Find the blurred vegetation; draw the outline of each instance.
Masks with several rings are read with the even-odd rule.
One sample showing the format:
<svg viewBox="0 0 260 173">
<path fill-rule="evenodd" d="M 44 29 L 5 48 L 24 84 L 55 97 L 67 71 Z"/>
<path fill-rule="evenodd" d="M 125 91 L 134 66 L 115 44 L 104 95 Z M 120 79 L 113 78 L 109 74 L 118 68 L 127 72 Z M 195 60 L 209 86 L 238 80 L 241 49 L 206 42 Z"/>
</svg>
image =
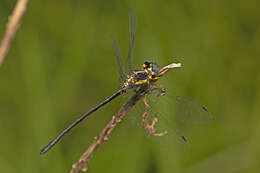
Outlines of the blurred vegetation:
<svg viewBox="0 0 260 173">
<path fill-rule="evenodd" d="M 211 124 L 205 126 L 183 127 L 182 131 L 191 141 L 189 152 L 181 153 L 175 144 L 167 145 L 145 137 L 145 131 L 125 119 L 113 133 L 108 142 L 101 146 L 89 163 L 89 172 L 152 173 L 199 172 L 260 172 L 260 144 L 260 79 L 259 74 L 260 56 L 260 19 L 259 2 L 236 0 L 227 1 L 207 0 L 194 1 L 190 0 L 158 1 L 93 1 L 73 0 L 56 1 L 47 0 L 43 1 L 31 1 L 4 64 L 0 68 L 0 172 L 18 172 L 22 173 L 37 172 L 68 172 L 73 164 L 122 104 L 119 98 L 97 112 L 69 134 L 46 155 L 40 156 L 39 151 L 52 138 L 83 113 L 118 89 L 118 70 L 110 37 L 112 33 L 118 40 L 122 55 L 127 55 L 128 43 L 128 10 L 131 6 L 135 9 L 137 18 L 137 31 L 134 49 L 134 67 L 139 68 L 143 60 L 155 60 L 162 66 L 175 61 L 181 61 L 185 66 L 168 73 L 160 83 L 165 84 L 178 93 L 206 105 L 215 119 Z M 0 34 L 2 38 L 8 18 L 15 4 L 15 0 L 1 0 L 0 5 Z M 141 116 L 136 113 L 130 116 Z"/>
</svg>

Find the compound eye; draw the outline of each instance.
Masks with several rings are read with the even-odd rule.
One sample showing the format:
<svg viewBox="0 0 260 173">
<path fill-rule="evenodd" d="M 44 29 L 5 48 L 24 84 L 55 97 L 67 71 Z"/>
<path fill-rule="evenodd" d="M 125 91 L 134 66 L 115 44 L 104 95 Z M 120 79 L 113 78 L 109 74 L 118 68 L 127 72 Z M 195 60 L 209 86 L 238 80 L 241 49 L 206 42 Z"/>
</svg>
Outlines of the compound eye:
<svg viewBox="0 0 260 173">
<path fill-rule="evenodd" d="M 158 71 L 158 66 L 156 64 L 152 64 L 152 70 L 157 74 L 159 70 Z"/>
</svg>

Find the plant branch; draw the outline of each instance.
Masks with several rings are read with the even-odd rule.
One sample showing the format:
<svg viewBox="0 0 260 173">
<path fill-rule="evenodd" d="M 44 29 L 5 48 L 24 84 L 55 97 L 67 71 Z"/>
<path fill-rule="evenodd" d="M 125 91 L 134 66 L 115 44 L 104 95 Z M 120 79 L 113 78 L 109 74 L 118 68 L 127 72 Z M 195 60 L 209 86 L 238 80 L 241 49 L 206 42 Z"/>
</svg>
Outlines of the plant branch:
<svg viewBox="0 0 260 173">
<path fill-rule="evenodd" d="M 22 19 L 23 16 L 26 10 L 27 4 L 29 0 L 17 0 L 17 2 L 13 11 L 9 18 L 8 22 L 6 26 L 6 30 L 0 45 L 0 66 L 1 66 L 7 54 L 11 44 L 11 42 L 15 35 L 21 23 Z"/>
</svg>

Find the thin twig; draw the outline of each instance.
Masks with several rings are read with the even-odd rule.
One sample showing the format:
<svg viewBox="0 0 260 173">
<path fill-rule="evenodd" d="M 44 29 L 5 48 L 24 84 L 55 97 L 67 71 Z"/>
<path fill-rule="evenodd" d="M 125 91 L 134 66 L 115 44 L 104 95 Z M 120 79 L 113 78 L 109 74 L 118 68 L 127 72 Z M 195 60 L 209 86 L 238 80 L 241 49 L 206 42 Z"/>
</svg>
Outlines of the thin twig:
<svg viewBox="0 0 260 173">
<path fill-rule="evenodd" d="M 17 30 L 19 27 L 21 23 L 22 18 L 26 10 L 27 4 L 29 0 L 17 0 L 17 2 L 12 14 L 9 17 L 9 18 L 8 22 L 6 26 L 6 30 L 0 45 L 0 66 L 1 66 L 7 54 L 11 44 L 11 42 L 15 35 Z"/>
<path fill-rule="evenodd" d="M 171 69 L 181 67 L 181 63 L 174 63 L 170 64 L 160 69 L 157 75 L 158 77 L 162 77 L 164 75 Z"/>
<path fill-rule="evenodd" d="M 142 86 L 131 98 L 131 99 L 122 106 L 119 111 L 116 115 L 112 117 L 112 119 L 106 126 L 99 135 L 99 136 L 95 138 L 93 142 L 88 148 L 81 156 L 78 162 L 74 163 L 71 170 L 70 169 L 70 173 L 77 173 L 81 171 L 87 171 L 87 163 L 88 161 L 94 153 L 104 141 L 107 141 L 109 136 L 112 131 L 130 110 L 136 103 L 138 101 L 144 97 L 150 90 L 149 90 L 148 86 Z M 169 70 L 176 67 L 180 67 L 181 65 L 180 63 L 176 64 L 174 63 L 164 67 L 159 71 L 158 75 L 161 75 L 158 77 L 162 77 Z"/>
</svg>

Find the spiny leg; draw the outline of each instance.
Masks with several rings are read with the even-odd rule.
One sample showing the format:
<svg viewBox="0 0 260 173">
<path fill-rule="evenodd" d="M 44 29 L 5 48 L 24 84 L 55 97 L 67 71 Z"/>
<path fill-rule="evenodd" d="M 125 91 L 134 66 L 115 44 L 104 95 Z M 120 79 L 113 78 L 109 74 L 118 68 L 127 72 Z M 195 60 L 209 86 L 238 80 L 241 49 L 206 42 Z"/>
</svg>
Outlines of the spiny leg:
<svg viewBox="0 0 260 173">
<path fill-rule="evenodd" d="M 166 91 L 166 88 L 163 87 L 157 84 L 153 84 L 151 88 L 151 93 L 154 92 L 155 94 L 155 98 L 151 101 L 156 102 L 157 102 L 161 96 L 165 95 Z"/>
</svg>

